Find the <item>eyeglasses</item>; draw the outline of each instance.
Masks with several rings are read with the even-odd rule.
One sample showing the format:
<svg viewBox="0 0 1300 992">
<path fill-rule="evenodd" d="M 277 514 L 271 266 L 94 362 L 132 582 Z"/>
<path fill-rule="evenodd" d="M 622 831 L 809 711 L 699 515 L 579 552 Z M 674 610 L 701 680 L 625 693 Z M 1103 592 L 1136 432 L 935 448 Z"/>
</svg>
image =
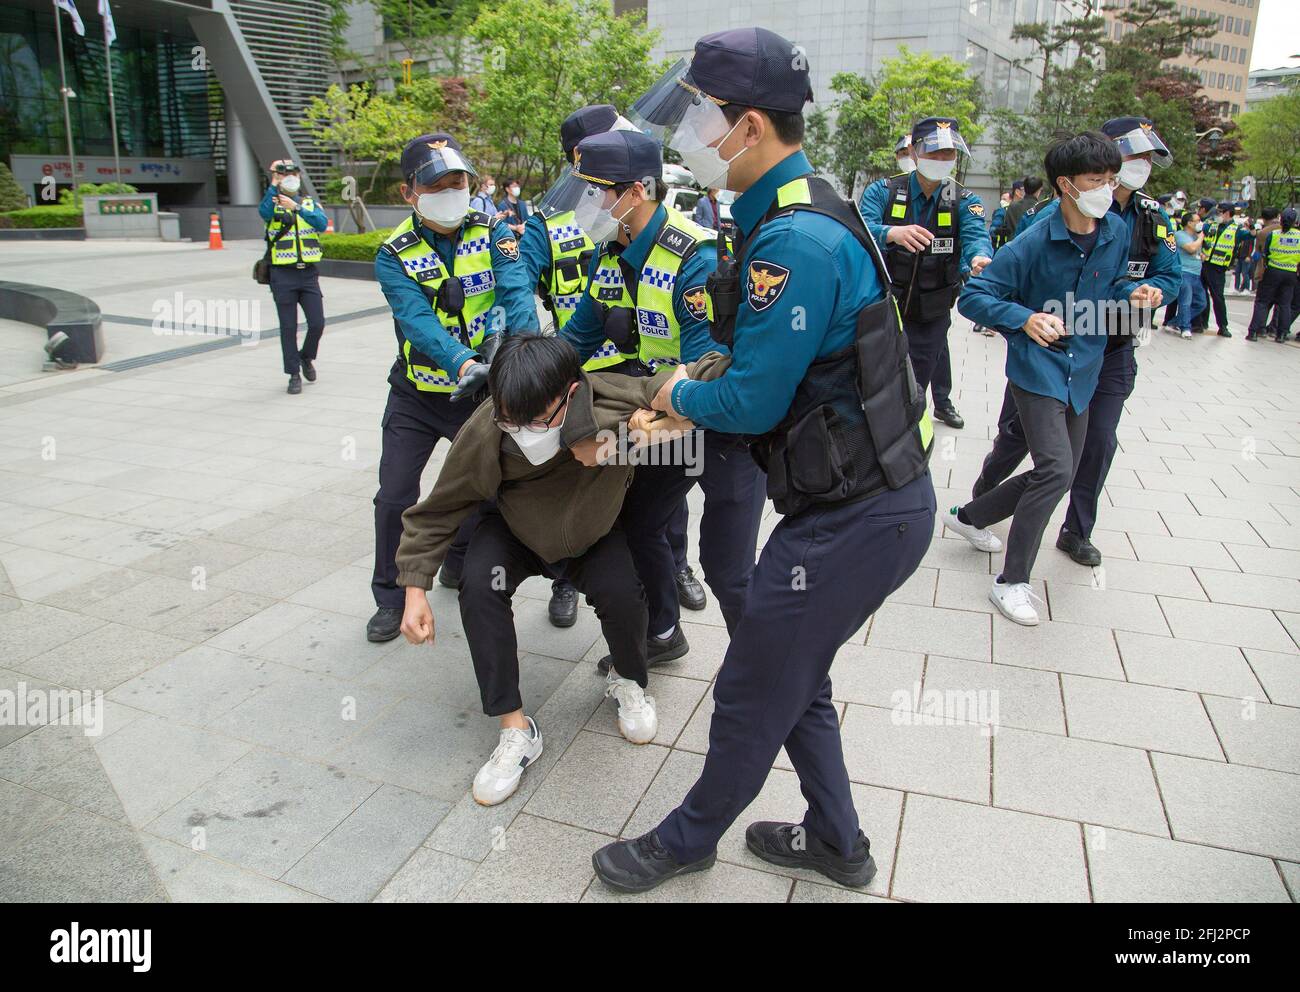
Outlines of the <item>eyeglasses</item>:
<svg viewBox="0 0 1300 992">
<path fill-rule="evenodd" d="M 1081 193 L 1094 189 L 1099 189 L 1106 185 L 1113 190 L 1117 188 L 1119 184 L 1118 176 L 1114 176 L 1109 179 L 1104 179 L 1095 185 L 1090 186 L 1086 189 L 1081 188 L 1071 180 L 1072 185 L 1075 185 L 1076 190 Z"/>
<path fill-rule="evenodd" d="M 508 434 L 517 434 L 522 432 L 535 433 L 543 433 L 550 429 L 554 426 L 556 418 L 565 410 L 572 395 L 570 391 L 575 383 L 566 388 L 566 396 L 548 418 L 544 420 L 533 420 L 521 425 L 503 420 L 494 409 L 493 421 L 502 431 Z"/>
</svg>

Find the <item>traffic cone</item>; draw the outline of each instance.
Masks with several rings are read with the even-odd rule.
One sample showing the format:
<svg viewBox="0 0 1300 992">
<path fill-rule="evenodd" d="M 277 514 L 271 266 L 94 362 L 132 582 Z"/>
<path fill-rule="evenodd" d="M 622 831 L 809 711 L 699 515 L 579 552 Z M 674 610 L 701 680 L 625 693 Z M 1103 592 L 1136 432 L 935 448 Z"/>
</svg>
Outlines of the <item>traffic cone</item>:
<svg viewBox="0 0 1300 992">
<path fill-rule="evenodd" d="M 224 248 L 218 214 L 214 212 L 210 216 L 209 249 L 222 249 Z"/>
<path fill-rule="evenodd" d="M 324 233 L 335 233 L 334 223 L 333 222 L 332 217 L 327 217 L 327 227 Z"/>
</svg>

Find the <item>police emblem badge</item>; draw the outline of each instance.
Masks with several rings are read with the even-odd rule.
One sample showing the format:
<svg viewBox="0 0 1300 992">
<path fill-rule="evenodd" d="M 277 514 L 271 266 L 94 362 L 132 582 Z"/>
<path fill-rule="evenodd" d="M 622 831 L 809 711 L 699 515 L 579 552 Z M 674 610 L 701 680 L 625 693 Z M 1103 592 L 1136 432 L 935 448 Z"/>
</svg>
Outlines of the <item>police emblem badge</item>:
<svg viewBox="0 0 1300 992">
<path fill-rule="evenodd" d="M 690 315 L 699 321 L 707 318 L 707 299 L 704 285 L 689 288 L 683 292 L 682 299 Z"/>
<path fill-rule="evenodd" d="M 761 260 L 750 263 L 747 274 L 747 287 L 749 304 L 755 311 L 761 311 L 766 309 L 779 298 L 785 287 L 789 274 L 788 268 Z"/>
<path fill-rule="evenodd" d="M 502 255 L 513 261 L 517 261 L 519 257 L 519 249 L 517 239 L 513 237 L 504 238 L 497 242 L 496 246 Z"/>
</svg>

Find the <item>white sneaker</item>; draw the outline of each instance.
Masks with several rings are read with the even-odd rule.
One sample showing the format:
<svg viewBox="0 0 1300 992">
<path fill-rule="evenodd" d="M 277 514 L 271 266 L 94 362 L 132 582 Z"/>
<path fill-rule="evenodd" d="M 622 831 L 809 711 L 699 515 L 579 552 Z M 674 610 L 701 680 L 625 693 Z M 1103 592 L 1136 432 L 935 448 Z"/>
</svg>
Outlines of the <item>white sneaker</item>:
<svg viewBox="0 0 1300 992">
<path fill-rule="evenodd" d="M 543 751 L 542 736 L 531 716 L 526 718 L 531 732 L 509 727 L 501 731 L 499 744 L 488 761 L 480 769 L 473 782 L 472 795 L 477 804 L 488 806 L 499 804 L 514 794 L 525 769 L 539 758 Z"/>
<path fill-rule="evenodd" d="M 651 742 L 657 734 L 657 716 L 655 699 L 647 694 L 636 682 L 620 677 L 612 667 L 607 676 L 606 696 L 614 698 L 618 706 L 618 722 L 620 733 L 631 743 L 641 745 Z"/>
<path fill-rule="evenodd" d="M 1180 336 L 1185 339 L 1189 339 L 1193 336 L 1191 330 L 1183 330 Z"/>
<path fill-rule="evenodd" d="M 988 599 L 1006 618 L 1020 625 L 1031 626 L 1039 624 L 1039 617 L 1032 604 L 1032 600 L 1036 598 L 1029 583 L 1018 583 L 1012 584 L 995 581 L 989 593 Z"/>
<path fill-rule="evenodd" d="M 942 520 L 944 528 L 951 530 L 963 537 L 978 550 L 985 552 L 994 553 L 1001 551 L 1003 547 L 1002 541 L 991 531 L 963 523 L 957 518 L 957 508 L 952 508 L 943 515 Z"/>
</svg>

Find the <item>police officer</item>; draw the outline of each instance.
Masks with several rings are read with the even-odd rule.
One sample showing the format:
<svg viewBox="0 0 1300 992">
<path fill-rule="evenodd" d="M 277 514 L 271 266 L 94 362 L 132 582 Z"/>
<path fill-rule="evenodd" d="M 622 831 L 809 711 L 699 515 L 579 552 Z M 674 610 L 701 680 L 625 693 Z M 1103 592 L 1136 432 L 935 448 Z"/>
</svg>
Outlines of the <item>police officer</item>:
<svg viewBox="0 0 1300 992">
<path fill-rule="evenodd" d="M 470 185 L 476 173 L 454 138 L 442 132 L 418 136 L 406 144 L 401 155 L 402 195 L 413 213 L 393 230 L 376 254 L 375 275 L 393 312 L 398 354 L 389 374 L 390 391 L 383 418 L 379 489 L 375 497 L 376 550 L 372 590 L 378 608 L 366 627 L 370 641 L 387 641 L 399 636 L 406 591 L 398 585 L 395 555 L 402 533 L 402 513 L 418 499 L 421 474 L 438 439 L 452 440 L 485 391 L 489 360 L 503 333 L 540 332 L 531 287 L 520 264 L 518 241 L 503 223 L 469 209 Z M 478 517 L 472 517 L 463 525 L 438 577 L 443 585 L 457 587 L 465 548 Z"/>
<path fill-rule="evenodd" d="M 536 209 L 526 220 L 520 243 L 520 260 L 545 307 L 552 314 L 556 330 L 561 330 L 572 316 L 587 287 L 587 271 L 594 255 L 594 245 L 574 218 L 574 207 L 588 187 L 566 170 L 538 202 Z M 634 128 L 611 104 L 583 106 L 565 119 L 560 128 L 561 149 L 571 167 L 578 142 L 589 135 Z M 669 537 L 677 565 L 676 578 L 679 601 L 686 608 L 703 609 L 706 604 L 704 593 L 686 560 L 685 521 L 687 510 L 683 499 Z M 577 620 L 578 591 L 565 578 L 555 578 L 547 613 L 553 626 L 571 627 Z M 616 370 L 634 356 L 625 356 L 607 339 L 583 365 L 584 372 Z"/>
<path fill-rule="evenodd" d="M 1232 337 L 1229 327 L 1225 295 L 1226 275 L 1233 262 L 1237 238 L 1242 229 L 1233 217 L 1234 203 L 1224 201 L 1217 204 L 1217 216 L 1214 222 L 1206 224 L 1201 254 L 1202 262 L 1202 281 L 1207 291 L 1207 303 L 1205 311 L 1194 322 L 1202 331 L 1208 326 L 1209 314 L 1212 306 L 1219 336 Z"/>
<path fill-rule="evenodd" d="M 909 377 L 907 346 L 890 293 L 885 263 L 854 206 L 816 176 L 802 149 L 804 104 L 811 96 L 807 57 L 789 42 L 765 29 L 746 28 L 709 35 L 697 42 L 689 70 L 682 62 L 638 104 L 638 113 L 661 132 L 696 176 L 741 194 L 731 208 L 741 236 L 735 261 L 720 269 L 709 287 L 716 333 L 731 342 L 733 364 L 713 383 L 689 381 L 681 368 L 659 392 L 653 405 L 707 428 L 750 435 L 767 470 L 768 491 L 783 517 L 762 550 L 746 604 L 716 680 L 709 748 L 700 777 L 680 806 L 643 837 L 608 845 L 592 857 L 603 883 L 622 891 L 645 891 L 676 875 L 711 867 L 721 835 L 758 794 L 782 745 L 790 756 L 809 806 L 801 823 L 752 823 L 745 834 L 750 851 L 773 864 L 809 868 L 847 885 L 867 885 L 876 870 L 850 792 L 828 673 L 836 652 L 916 569 L 929 543 L 936 505 L 927 463 L 933 435 L 923 396 Z"/>
<path fill-rule="evenodd" d="M 588 184 L 588 194 L 575 210 L 579 224 L 602 246 L 590 269 L 588 289 L 574 315 L 560 332 L 584 358 L 607 339 L 632 356 L 632 374 L 692 361 L 720 346 L 711 338 L 705 291 L 707 278 L 717 266 L 716 234 L 658 202 L 663 161 L 660 142 L 636 130 L 616 130 L 587 137 L 577 146 L 573 175 Z M 687 492 L 699 481 L 705 498 L 700 530 L 700 557 L 705 579 L 717 598 L 729 631 L 739 620 L 750 578 L 764 502 L 762 475 L 737 434 L 707 431 L 691 436 L 693 447 L 679 445 L 655 464 L 639 464 L 623 508 L 623 523 L 649 603 L 649 664 L 656 665 L 681 656 L 689 649 L 679 621 L 680 606 L 675 579 L 676 562 L 667 536 Z M 707 173 L 695 172 L 698 183 L 715 185 Z"/>
<path fill-rule="evenodd" d="M 1100 495 L 1118 447 L 1117 429 L 1125 403 L 1135 387 L 1137 368 L 1134 353 L 1135 313 L 1126 306 L 1112 314 L 1098 384 L 1088 408 L 1088 420 L 1083 450 L 1071 487 L 1069 507 L 1055 545 L 1082 566 L 1100 565 L 1101 553 L 1089 540 L 1097 519 Z M 1130 281 L 1146 283 L 1159 289 L 1165 298 L 1176 295 L 1181 282 L 1181 268 L 1171 220 L 1158 201 L 1142 192 L 1154 165 L 1167 169 L 1174 159 L 1148 118 L 1125 117 L 1108 120 L 1099 130 L 1114 140 L 1123 158 L 1111 210 L 1126 222 L 1130 239 L 1127 274 Z M 1029 450 L 1008 382 L 999 421 L 999 432 L 971 493 L 977 498 L 1010 476 Z M 1057 201 L 1042 210 L 1045 219 L 1060 211 Z"/>
<path fill-rule="evenodd" d="M 259 206 L 259 214 L 266 223 L 265 235 L 270 257 L 270 286 L 278 314 L 284 373 L 289 376 L 288 394 L 301 394 L 303 375 L 310 383 L 317 379 L 314 363 L 325 324 L 323 301 L 316 264 L 323 257 L 318 236 L 328 225 L 327 216 L 312 197 L 298 197 L 301 187 L 301 171 L 294 162 L 279 159 L 270 166 L 271 182 Z M 301 351 L 297 345 L 298 310 L 300 306 L 307 321 L 307 332 Z"/>
<path fill-rule="evenodd" d="M 1258 285 L 1252 317 L 1247 336 L 1249 340 L 1258 340 L 1268 323 L 1270 307 L 1276 307 L 1276 340 L 1282 342 L 1291 322 L 1291 301 L 1300 260 L 1300 232 L 1297 228 L 1297 211 L 1293 208 L 1288 208 L 1281 213 L 1281 226 L 1271 232 L 1263 250 L 1263 276 Z"/>
<path fill-rule="evenodd" d="M 947 341 L 952 307 L 962 287 L 962 269 L 976 276 L 991 260 L 993 251 L 984 220 L 985 209 L 979 197 L 951 178 L 960 153 L 970 154 L 953 118 L 928 117 L 914 125 L 911 135 L 911 155 L 918 170 L 912 174 L 903 173 L 869 185 L 862 195 L 860 209 L 869 229 L 884 248 L 893 290 L 901 310 L 913 366 L 920 390 L 926 391 Z"/>
</svg>

